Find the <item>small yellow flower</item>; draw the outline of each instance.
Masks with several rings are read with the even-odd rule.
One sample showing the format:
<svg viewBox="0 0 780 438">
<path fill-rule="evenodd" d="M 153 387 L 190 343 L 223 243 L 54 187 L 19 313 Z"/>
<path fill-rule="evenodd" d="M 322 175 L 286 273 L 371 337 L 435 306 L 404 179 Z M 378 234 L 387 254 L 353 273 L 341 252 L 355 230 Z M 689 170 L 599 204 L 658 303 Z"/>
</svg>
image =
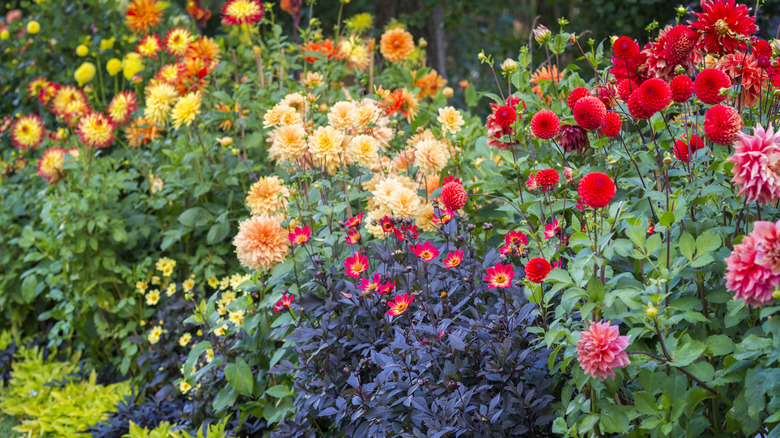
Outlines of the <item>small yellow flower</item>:
<svg viewBox="0 0 780 438">
<path fill-rule="evenodd" d="M 182 394 L 186 394 L 191 388 L 191 386 L 187 381 L 183 380 L 181 381 L 180 381 L 178 386 L 180 391 Z"/>
<path fill-rule="evenodd" d="M 146 304 L 152 306 L 157 304 L 160 298 L 160 294 L 159 290 L 155 289 L 150 291 L 146 294 Z"/>
<path fill-rule="evenodd" d="M 230 312 L 229 318 L 230 322 L 237 326 L 242 326 L 243 324 L 243 319 L 245 315 L 245 311 L 243 310 L 239 310 L 234 312 Z"/>
<path fill-rule="evenodd" d="M 85 84 L 90 82 L 94 77 L 96 73 L 96 68 L 94 64 L 90 62 L 85 62 L 79 66 L 74 73 L 74 77 L 77 81 L 79 86 L 83 86 Z"/>
<path fill-rule="evenodd" d="M 160 336 L 166 332 L 159 326 L 154 326 L 150 331 L 147 337 L 148 341 L 152 344 L 156 344 L 160 340 Z"/>
<path fill-rule="evenodd" d="M 151 281 L 152 285 L 159 285 L 161 284 L 161 280 L 160 277 L 156 276 L 153 276 Z"/>
<path fill-rule="evenodd" d="M 116 38 L 112 37 L 113 38 L 105 39 L 101 40 L 100 45 L 100 52 L 105 51 L 110 49 L 114 46 Z"/>
<path fill-rule="evenodd" d="M 9 38 L 10 36 L 9 30 L 5 29 L 4 30 L 0 32 L 0 40 L 5 40 Z"/>
<path fill-rule="evenodd" d="M 145 294 L 146 291 L 148 287 L 148 284 L 144 281 L 140 281 L 136 282 L 135 286 L 139 293 L 144 294 Z"/>
<path fill-rule="evenodd" d="M 222 302 L 224 302 L 224 305 L 228 305 L 236 300 L 236 296 L 235 292 L 229 291 L 227 291 L 222 294 Z"/>
<path fill-rule="evenodd" d="M 191 279 L 187 279 L 189 280 L 185 280 L 182 284 L 183 291 L 188 292 L 193 289 L 195 285 L 195 281 Z"/>
<path fill-rule="evenodd" d="M 214 334 L 217 336 L 224 336 L 226 333 L 226 329 L 225 331 L 226 325 L 222 324 L 224 325 L 222 325 L 218 327 L 214 330 Z"/>
<path fill-rule="evenodd" d="M 169 266 L 167 266 L 162 270 L 163 274 L 165 277 L 169 277 L 171 276 L 173 271 L 173 267 Z"/>
<path fill-rule="evenodd" d="M 218 287 L 222 290 L 225 290 L 229 288 L 230 282 L 230 281 L 229 277 L 224 277 L 220 282 L 220 287 Z"/>
<path fill-rule="evenodd" d="M 37 34 L 40 30 L 40 25 L 37 21 L 33 20 L 28 23 L 26 29 L 27 27 L 27 32 L 30 34 Z"/>
<path fill-rule="evenodd" d="M 112 76 L 114 76 L 119 73 L 122 69 L 122 62 L 117 58 L 112 58 L 107 62 L 106 67 L 107 72 Z"/>
<path fill-rule="evenodd" d="M 215 356 L 214 351 L 213 349 L 207 349 L 205 359 L 206 357 L 206 362 L 209 363 L 213 360 Z"/>
<path fill-rule="evenodd" d="M 89 51 L 87 46 L 86 46 L 82 44 L 77 46 L 76 51 L 77 56 L 82 57 L 83 57 L 87 56 Z"/>
<path fill-rule="evenodd" d="M 175 294 L 177 288 L 175 283 L 172 283 L 168 285 L 166 292 L 167 296 L 171 296 L 171 295 Z"/>
<path fill-rule="evenodd" d="M 192 338 L 191 334 L 189 333 L 185 333 L 179 338 L 178 342 L 180 346 L 184 347 L 189 343 Z"/>
<path fill-rule="evenodd" d="M 208 279 L 208 284 L 211 288 L 216 289 L 219 284 L 219 280 L 215 277 L 212 277 Z"/>
<path fill-rule="evenodd" d="M 198 329 L 196 333 L 198 337 L 199 336 L 202 336 L 203 334 L 202 330 L 200 329 Z"/>
</svg>

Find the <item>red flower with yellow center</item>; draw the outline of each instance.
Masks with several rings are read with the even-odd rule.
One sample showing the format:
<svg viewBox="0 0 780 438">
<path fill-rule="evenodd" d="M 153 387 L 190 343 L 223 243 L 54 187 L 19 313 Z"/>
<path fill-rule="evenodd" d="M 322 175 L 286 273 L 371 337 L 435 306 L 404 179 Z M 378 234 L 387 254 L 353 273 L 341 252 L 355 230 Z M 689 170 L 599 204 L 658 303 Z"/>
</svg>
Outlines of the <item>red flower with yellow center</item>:
<svg viewBox="0 0 780 438">
<path fill-rule="evenodd" d="M 79 122 L 76 132 L 80 134 L 81 141 L 90 147 L 95 148 L 105 148 L 110 144 L 114 137 L 113 132 L 114 126 L 103 113 L 93 111 L 82 118 Z"/>
<path fill-rule="evenodd" d="M 347 232 L 347 236 L 345 236 L 345 241 L 346 239 L 347 244 L 352 245 L 359 243 L 361 241 L 361 237 L 358 230 L 348 230 Z"/>
<path fill-rule="evenodd" d="M 41 89 L 51 83 L 42 77 L 40 77 L 35 79 L 28 84 L 28 97 L 33 98 L 38 96 Z"/>
<path fill-rule="evenodd" d="M 44 125 L 39 116 L 35 115 L 25 115 L 17 119 L 11 129 L 11 139 L 15 147 L 25 150 L 37 148 L 43 140 L 45 133 Z"/>
<path fill-rule="evenodd" d="M 439 209 L 439 214 L 433 213 L 431 222 L 435 225 L 439 227 L 450 222 L 454 216 L 454 212 L 449 209 L 445 208 L 443 209 Z"/>
<path fill-rule="evenodd" d="M 387 233 L 391 233 L 395 230 L 395 226 L 392 220 L 389 216 L 384 216 L 380 221 L 380 222 L 383 232 Z"/>
<path fill-rule="evenodd" d="M 413 301 L 413 297 L 404 292 L 404 296 L 396 295 L 393 302 L 387 302 L 390 308 L 387 312 L 388 315 L 393 316 L 397 316 L 403 314 L 407 310 L 409 306 Z"/>
<path fill-rule="evenodd" d="M 413 253 L 415 253 L 418 257 L 423 259 L 428 262 L 429 262 L 435 258 L 440 254 L 439 250 L 428 241 L 427 240 L 424 244 L 412 245 L 410 247 Z"/>
<path fill-rule="evenodd" d="M 488 282 L 488 288 L 492 289 L 497 288 L 507 288 L 512 286 L 512 282 L 515 273 L 512 265 L 508 264 L 504 265 L 498 262 L 494 267 L 491 267 L 486 270 L 487 275 L 482 278 Z"/>
<path fill-rule="evenodd" d="M 377 293 L 380 294 L 387 294 L 391 292 L 395 289 L 395 281 L 388 281 L 383 285 L 379 285 Z"/>
<path fill-rule="evenodd" d="M 362 211 L 359 215 L 352 217 L 351 217 L 345 222 L 345 226 L 348 228 L 352 228 L 359 227 L 359 226 L 363 219 L 363 213 Z"/>
<path fill-rule="evenodd" d="M 300 245 L 306 243 L 310 240 L 311 233 L 308 224 L 302 228 L 300 227 L 296 227 L 293 232 L 289 233 L 289 238 L 290 242 L 294 245 Z"/>
<path fill-rule="evenodd" d="M 359 289 L 363 290 L 363 294 L 367 295 L 371 292 L 377 292 L 381 286 L 382 277 L 379 273 L 375 273 L 372 279 L 366 278 L 361 279 L 361 284 L 357 286 Z"/>
<path fill-rule="evenodd" d="M 347 257 L 347 258 L 344 264 L 345 268 L 345 275 L 355 278 L 359 278 L 361 274 L 367 270 L 369 266 L 367 258 L 363 255 L 358 252 L 351 257 Z"/>
<path fill-rule="evenodd" d="M 554 219 L 553 223 L 551 224 L 546 224 L 545 227 L 544 235 L 546 239 L 548 239 L 552 238 L 558 233 L 561 231 L 561 227 L 558 219 Z"/>
<path fill-rule="evenodd" d="M 505 235 L 505 240 L 508 245 L 527 245 L 528 241 L 527 237 L 524 233 L 515 231 L 511 231 L 509 234 Z"/>
<path fill-rule="evenodd" d="M 294 294 L 286 295 L 288 294 L 283 294 L 281 300 L 277 301 L 274 307 L 274 311 L 279 314 L 281 311 L 289 309 L 294 300 Z"/>
<path fill-rule="evenodd" d="M 463 252 L 460 250 L 456 250 L 456 251 L 448 253 L 446 258 L 443 261 L 444 266 L 449 269 L 460 265 L 462 261 L 463 257 Z"/>
</svg>

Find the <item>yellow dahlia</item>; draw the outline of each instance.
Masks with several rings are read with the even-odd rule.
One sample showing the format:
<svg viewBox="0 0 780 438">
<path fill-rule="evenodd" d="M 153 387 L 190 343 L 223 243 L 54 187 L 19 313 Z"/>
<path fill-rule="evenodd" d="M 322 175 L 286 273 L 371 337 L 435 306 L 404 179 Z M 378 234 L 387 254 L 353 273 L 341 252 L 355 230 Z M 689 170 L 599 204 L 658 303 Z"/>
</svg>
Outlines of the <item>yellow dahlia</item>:
<svg viewBox="0 0 780 438">
<path fill-rule="evenodd" d="M 180 76 L 180 72 L 177 64 L 166 64 L 161 67 L 155 75 L 155 79 L 166 82 L 175 86 Z"/>
<path fill-rule="evenodd" d="M 290 245 L 287 231 L 280 224 L 278 218 L 267 216 L 254 216 L 240 223 L 238 233 L 235 237 L 233 242 L 236 248 L 236 254 L 241 264 L 251 270 L 268 270 L 285 259 Z"/>
<path fill-rule="evenodd" d="M 174 128 L 178 129 L 183 124 L 190 126 L 200 112 L 201 100 L 201 96 L 200 92 L 192 92 L 180 98 L 175 105 L 172 111 L 171 116 Z"/>
<path fill-rule="evenodd" d="M 155 82 L 146 87 L 146 92 L 144 116 L 149 122 L 163 126 L 167 123 L 168 115 L 175 100 L 178 96 L 175 88 L 170 84 L 163 82 Z"/>
<path fill-rule="evenodd" d="M 308 71 L 305 75 L 303 79 L 303 83 L 306 88 L 315 88 L 324 84 L 324 76 L 320 73 Z"/>
<path fill-rule="evenodd" d="M 454 134 L 460 131 L 465 122 L 464 121 L 459 111 L 451 106 L 438 109 L 438 120 L 442 127 L 442 132 L 446 134 L 448 132 Z"/>
<path fill-rule="evenodd" d="M 415 191 L 407 188 L 402 188 L 402 189 L 394 191 L 390 197 L 388 205 L 395 216 L 400 216 L 406 218 L 415 218 L 420 204 L 420 198 Z"/>
<path fill-rule="evenodd" d="M 333 160 L 339 160 L 339 157 L 344 151 L 343 143 L 345 138 L 343 133 L 331 126 L 317 128 L 309 138 L 309 150 L 315 159 L 328 161 Z"/>
<path fill-rule="evenodd" d="M 84 62 L 74 71 L 74 76 L 79 86 L 83 86 L 84 84 L 88 83 L 95 77 L 96 73 L 96 67 L 93 63 L 89 62 Z"/>
<path fill-rule="evenodd" d="M 285 105 L 291 107 L 297 111 L 300 115 L 304 115 L 308 108 L 307 102 L 305 97 L 299 92 L 289 94 L 278 103 L 281 105 Z"/>
<path fill-rule="evenodd" d="M 449 157 L 445 145 L 441 142 L 437 140 L 424 140 L 419 142 L 415 146 L 415 164 L 427 175 L 437 174 L 441 172 L 446 165 Z"/>
<path fill-rule="evenodd" d="M 177 27 L 170 30 L 165 39 L 165 43 L 166 51 L 173 56 L 180 57 L 184 56 L 192 40 L 192 34 L 187 28 Z"/>
<path fill-rule="evenodd" d="M 108 118 L 102 113 L 94 111 L 81 118 L 78 125 L 76 132 L 80 134 L 81 141 L 91 148 L 103 148 L 108 147 L 114 137 L 113 132 L 114 126 Z"/>
<path fill-rule="evenodd" d="M 246 202 L 251 211 L 251 215 L 270 215 L 286 208 L 290 194 L 289 190 L 283 185 L 281 180 L 276 176 L 262 177 L 252 185 L 246 198 Z"/>
<path fill-rule="evenodd" d="M 396 177 L 387 177 L 379 180 L 372 191 L 376 204 L 383 207 L 390 209 L 390 200 L 395 192 L 405 189 L 402 183 Z"/>
<path fill-rule="evenodd" d="M 341 59 L 346 59 L 348 68 L 364 71 L 369 66 L 370 62 L 371 52 L 367 44 L 362 44 L 359 39 L 351 36 L 349 39 L 344 39 L 337 49 L 337 57 Z"/>
<path fill-rule="evenodd" d="M 223 7 L 222 13 L 226 22 L 230 25 L 252 24 L 261 20 L 265 12 L 263 5 L 257 0 L 228 0 Z"/>
<path fill-rule="evenodd" d="M 429 202 L 420 206 L 417 212 L 415 219 L 415 223 L 417 227 L 424 231 L 428 232 L 432 232 L 436 230 L 432 222 L 433 216 L 435 210 L 432 203 Z"/>
<path fill-rule="evenodd" d="M 11 139 L 15 147 L 25 150 L 37 148 L 43 140 L 45 133 L 44 125 L 39 116 L 35 115 L 25 115 L 17 119 L 11 129 Z"/>
<path fill-rule="evenodd" d="M 283 161 L 289 161 L 291 162 L 304 155 L 307 151 L 306 132 L 301 124 L 295 124 L 293 125 L 281 126 L 274 131 L 272 149 L 275 155 Z"/>
<path fill-rule="evenodd" d="M 381 37 L 380 44 L 380 53 L 389 61 L 395 63 L 403 61 L 409 56 L 414 48 L 414 43 L 413 36 L 408 32 L 401 28 L 395 28 L 386 31 Z"/>
<path fill-rule="evenodd" d="M 354 103 L 347 101 L 341 101 L 334 104 L 327 115 L 330 125 L 339 130 L 345 131 L 354 127 L 357 119 L 356 108 Z"/>
<path fill-rule="evenodd" d="M 379 156 L 378 153 L 378 145 L 376 140 L 372 137 L 368 135 L 359 135 L 351 139 L 350 146 L 352 157 L 363 167 L 369 167 L 376 162 Z"/>
<path fill-rule="evenodd" d="M 60 181 L 65 174 L 63 170 L 63 166 L 66 152 L 61 147 L 54 147 L 47 150 L 40 159 L 38 163 L 37 170 L 38 174 L 45 179 L 46 179 L 49 184 L 55 184 Z"/>
<path fill-rule="evenodd" d="M 114 96 L 107 108 L 107 112 L 111 120 L 115 125 L 120 126 L 128 122 L 135 111 L 137 107 L 136 97 L 134 91 L 128 90 Z"/>
<path fill-rule="evenodd" d="M 142 38 L 136 48 L 136 52 L 143 58 L 152 58 L 157 59 L 157 54 L 162 48 L 161 43 L 159 37 L 155 34 L 149 34 Z"/>
<path fill-rule="evenodd" d="M 381 113 L 374 100 L 366 98 L 358 104 L 355 113 L 355 123 L 356 127 L 363 128 L 376 123 L 381 115 Z"/>
<path fill-rule="evenodd" d="M 129 29 L 135 33 L 147 33 L 150 29 L 159 25 L 162 21 L 162 15 L 164 7 L 162 3 L 155 0 L 133 0 L 128 7 L 125 18 Z"/>
</svg>

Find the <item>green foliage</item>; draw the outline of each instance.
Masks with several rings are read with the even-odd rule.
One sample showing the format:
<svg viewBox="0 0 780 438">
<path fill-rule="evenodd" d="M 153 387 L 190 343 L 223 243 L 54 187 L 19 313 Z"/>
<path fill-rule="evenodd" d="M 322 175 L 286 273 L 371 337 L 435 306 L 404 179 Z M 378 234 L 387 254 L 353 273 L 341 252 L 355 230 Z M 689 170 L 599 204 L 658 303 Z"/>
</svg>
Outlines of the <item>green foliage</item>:
<svg viewBox="0 0 780 438">
<path fill-rule="evenodd" d="M 226 438 L 230 435 L 226 434 L 225 429 L 229 418 L 227 418 L 219 423 L 205 426 L 200 428 L 195 436 L 181 430 L 174 430 L 176 427 L 167 422 L 162 423 L 152 430 L 139 426 L 130 421 L 130 430 L 128 434 L 123 435 L 123 438 Z"/>
</svg>

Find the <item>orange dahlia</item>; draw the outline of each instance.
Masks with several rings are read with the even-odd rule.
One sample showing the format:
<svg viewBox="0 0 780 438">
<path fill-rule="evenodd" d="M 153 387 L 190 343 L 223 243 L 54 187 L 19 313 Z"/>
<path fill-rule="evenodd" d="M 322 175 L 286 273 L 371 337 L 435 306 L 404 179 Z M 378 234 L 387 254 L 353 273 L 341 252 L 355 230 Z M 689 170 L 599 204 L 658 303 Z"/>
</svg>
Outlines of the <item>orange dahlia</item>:
<svg viewBox="0 0 780 438">
<path fill-rule="evenodd" d="M 145 119 L 145 118 L 141 117 L 134 120 L 131 124 L 124 128 L 125 136 L 130 147 L 138 147 L 160 137 L 160 128 Z"/>
<path fill-rule="evenodd" d="M 80 119 L 76 132 L 80 135 L 81 141 L 91 148 L 103 148 L 108 147 L 114 137 L 113 133 L 114 125 L 103 113 L 93 111 Z"/>
<path fill-rule="evenodd" d="M 558 72 L 557 66 L 552 66 L 551 69 L 545 66 L 542 66 L 530 76 L 530 81 L 534 86 L 532 89 L 539 97 L 545 100 L 548 105 L 552 102 L 549 96 L 544 96 L 540 85 L 541 81 L 551 81 L 557 84 L 561 81 L 564 75 L 563 72 Z"/>
<path fill-rule="evenodd" d="M 716 67 L 725 73 L 731 80 L 731 85 L 741 85 L 740 99 L 743 107 L 753 107 L 758 101 L 763 89 L 768 86 L 767 82 L 769 77 L 767 70 L 759 67 L 753 54 L 738 52 L 728 54 L 716 62 Z"/>
<path fill-rule="evenodd" d="M 11 129 L 11 138 L 15 147 L 25 150 L 37 148 L 43 140 L 45 133 L 44 125 L 39 116 L 35 115 L 23 115 L 16 121 Z"/>
<path fill-rule="evenodd" d="M 240 223 L 238 232 L 233 242 L 236 248 L 236 254 L 241 264 L 251 270 L 268 270 L 285 259 L 290 245 L 288 233 L 280 224 L 278 218 L 266 216 L 255 216 Z"/>
<path fill-rule="evenodd" d="M 441 77 L 435 69 L 431 69 L 428 73 L 416 80 L 414 86 L 421 88 L 417 95 L 418 98 L 421 99 L 426 97 L 435 98 L 439 91 L 447 84 L 447 80 Z"/>
<path fill-rule="evenodd" d="M 335 54 L 335 49 L 333 41 L 329 39 L 326 39 L 321 42 L 310 41 L 303 45 L 299 46 L 302 53 L 309 52 L 313 52 L 318 54 L 327 56 L 327 59 L 331 59 Z M 308 62 L 312 64 L 320 58 L 319 56 L 304 55 L 301 56 Z"/>
<path fill-rule="evenodd" d="M 155 0 L 133 0 L 127 10 L 125 19 L 129 29 L 135 33 L 147 33 L 150 29 L 155 27 L 162 22 L 162 12 L 165 6 Z"/>
<path fill-rule="evenodd" d="M 394 28 L 386 31 L 381 37 L 380 44 L 380 52 L 387 60 L 393 63 L 404 61 L 410 55 L 414 48 L 414 43 L 413 36 L 408 32 L 401 28 Z"/>
</svg>

